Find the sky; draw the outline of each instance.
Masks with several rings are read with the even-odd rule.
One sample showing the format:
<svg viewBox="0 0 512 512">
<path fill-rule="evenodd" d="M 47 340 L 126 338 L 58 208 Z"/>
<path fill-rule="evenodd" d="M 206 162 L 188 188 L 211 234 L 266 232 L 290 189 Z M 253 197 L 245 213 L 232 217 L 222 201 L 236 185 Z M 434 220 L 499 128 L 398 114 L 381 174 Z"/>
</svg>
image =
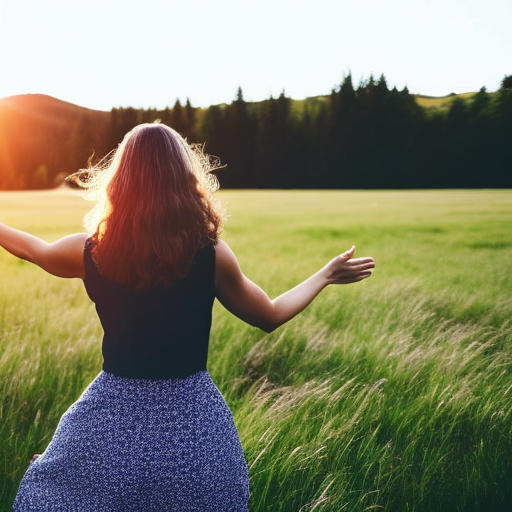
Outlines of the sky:
<svg viewBox="0 0 512 512">
<path fill-rule="evenodd" d="M 384 74 L 390 87 L 407 87 L 411 93 L 435 96 L 476 91 L 485 86 L 489 92 L 497 90 L 504 76 L 512 74 L 512 1 L 505 0 L 188 0 L 0 0 L 0 97 L 29 93 L 47 94 L 88 108 L 108 110 L 114 107 L 157 108 L 172 106 L 177 99 L 201 107 L 233 101 L 240 86 L 247 101 L 259 101 L 285 92 L 286 96 L 296 99 L 331 93 L 350 71 L 355 83 Z"/>
</svg>

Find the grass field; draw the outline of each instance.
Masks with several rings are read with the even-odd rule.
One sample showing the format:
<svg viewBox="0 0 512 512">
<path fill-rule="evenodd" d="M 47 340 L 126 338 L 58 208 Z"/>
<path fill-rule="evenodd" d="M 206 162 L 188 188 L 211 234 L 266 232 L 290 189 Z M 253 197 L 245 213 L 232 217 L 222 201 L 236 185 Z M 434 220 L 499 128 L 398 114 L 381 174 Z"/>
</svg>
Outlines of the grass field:
<svg viewBox="0 0 512 512">
<path fill-rule="evenodd" d="M 512 496 L 512 191 L 224 191 L 220 195 L 230 215 L 224 236 L 237 255 L 244 272 L 273 297 L 312 273 L 336 254 L 355 244 L 359 255 L 373 255 L 378 265 L 372 277 L 363 283 L 326 289 L 305 313 L 269 335 L 241 323 L 216 304 L 208 368 L 233 411 L 250 468 L 252 512 L 346 511 L 433 512 L 469 511 L 506 512 Z M 100 369 L 100 327 L 80 282 L 57 279 L 0 251 L 0 502 L 7 511 L 32 454 L 45 449 L 60 417 Z M 44 192 L 0 193 L 0 220 L 51 240 L 80 229 L 82 216 L 91 206 L 70 190 Z"/>
</svg>

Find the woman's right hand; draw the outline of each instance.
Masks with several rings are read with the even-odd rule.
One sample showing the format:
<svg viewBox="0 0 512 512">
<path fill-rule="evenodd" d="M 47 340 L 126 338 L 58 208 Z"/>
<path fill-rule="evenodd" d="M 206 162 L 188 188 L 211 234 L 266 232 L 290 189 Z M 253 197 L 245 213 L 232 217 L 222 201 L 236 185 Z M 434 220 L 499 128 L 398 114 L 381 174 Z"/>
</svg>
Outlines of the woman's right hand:
<svg viewBox="0 0 512 512">
<path fill-rule="evenodd" d="M 355 246 L 352 246 L 351 248 L 333 259 L 324 267 L 325 276 L 329 284 L 348 284 L 361 281 L 371 276 L 372 271 L 375 267 L 375 262 L 373 258 L 369 257 L 353 258 L 355 251 Z"/>
</svg>

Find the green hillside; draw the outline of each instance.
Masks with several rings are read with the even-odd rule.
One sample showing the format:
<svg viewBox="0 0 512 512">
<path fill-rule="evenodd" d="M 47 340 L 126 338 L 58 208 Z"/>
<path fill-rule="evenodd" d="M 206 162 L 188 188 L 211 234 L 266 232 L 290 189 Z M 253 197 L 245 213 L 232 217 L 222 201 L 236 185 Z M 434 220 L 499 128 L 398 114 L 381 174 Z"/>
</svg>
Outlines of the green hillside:
<svg viewBox="0 0 512 512">
<path fill-rule="evenodd" d="M 454 100 L 458 98 L 466 101 L 471 100 L 476 93 L 474 92 L 466 92 L 468 93 L 456 94 L 450 94 L 445 96 L 437 97 L 421 95 L 413 95 L 419 106 L 425 109 L 430 111 L 435 110 L 440 110 L 447 111 L 451 106 Z"/>
</svg>

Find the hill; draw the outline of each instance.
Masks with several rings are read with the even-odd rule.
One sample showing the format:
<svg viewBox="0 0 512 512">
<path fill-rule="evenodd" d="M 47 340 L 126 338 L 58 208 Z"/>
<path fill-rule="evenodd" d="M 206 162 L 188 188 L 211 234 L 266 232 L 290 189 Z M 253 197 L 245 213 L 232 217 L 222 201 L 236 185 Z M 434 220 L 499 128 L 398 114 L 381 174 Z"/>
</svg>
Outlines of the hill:
<svg viewBox="0 0 512 512">
<path fill-rule="evenodd" d="M 467 92 L 469 93 L 455 94 L 450 94 L 445 96 L 439 97 L 428 96 L 422 95 L 413 95 L 418 105 L 427 110 L 431 111 L 436 110 L 440 110 L 447 111 L 451 106 L 454 100 L 458 98 L 466 101 L 471 100 L 476 93 L 474 92 Z"/>
<path fill-rule="evenodd" d="M 27 94 L 0 99 L 0 189 L 46 188 L 53 185 L 61 176 L 69 174 L 86 165 L 88 158 L 93 154 L 101 156 L 108 152 L 110 113 L 88 109 L 44 95 L 36 94 Z"/>
</svg>

